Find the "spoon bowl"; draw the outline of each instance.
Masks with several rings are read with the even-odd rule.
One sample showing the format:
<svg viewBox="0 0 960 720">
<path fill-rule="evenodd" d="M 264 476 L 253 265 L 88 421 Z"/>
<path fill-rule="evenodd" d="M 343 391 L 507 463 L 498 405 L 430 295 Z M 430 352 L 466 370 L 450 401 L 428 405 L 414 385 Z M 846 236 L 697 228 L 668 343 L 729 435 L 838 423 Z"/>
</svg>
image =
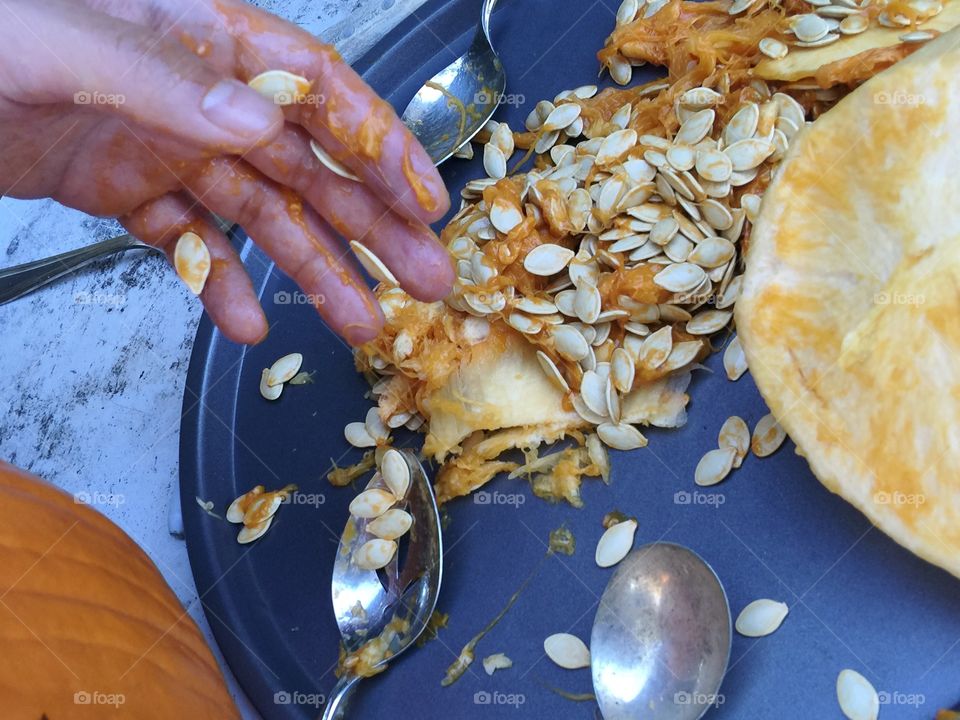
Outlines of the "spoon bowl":
<svg viewBox="0 0 960 720">
<path fill-rule="evenodd" d="M 602 595 L 594 623 L 590 642 L 593 686 L 604 720 L 697 720 L 712 706 L 723 702 L 717 693 L 727 668 L 731 645 L 731 617 L 725 590 L 711 567 L 694 552 L 680 545 L 658 542 L 636 549 L 621 562 Z"/>
<path fill-rule="evenodd" d="M 490 17 L 497 0 L 485 0 L 482 8 L 480 25 L 467 52 L 438 73 L 423 85 L 403 112 L 401 119 L 422 144 L 435 164 L 439 165 L 472 138 L 494 114 L 506 86 L 506 75 L 499 58 L 492 45 L 489 28 Z"/>
<path fill-rule="evenodd" d="M 404 553 L 397 553 L 381 571 L 362 570 L 352 560 L 357 549 L 373 537 L 366 529 L 368 521 L 351 516 L 347 523 L 337 551 L 331 587 L 334 611 L 341 634 L 344 651 L 349 655 L 371 642 L 376 644 L 376 651 L 369 653 L 373 658 L 362 671 L 352 668 L 345 671 L 332 691 L 322 718 L 328 720 L 341 716 L 350 695 L 361 678 L 380 671 L 413 644 L 423 631 L 435 609 L 442 578 L 442 543 L 439 512 L 430 482 L 420 463 L 410 450 L 401 450 L 412 476 L 406 498 L 395 506 L 411 514 L 413 522 L 403 541 L 406 545 Z M 364 489 L 387 489 L 378 471 Z"/>
</svg>

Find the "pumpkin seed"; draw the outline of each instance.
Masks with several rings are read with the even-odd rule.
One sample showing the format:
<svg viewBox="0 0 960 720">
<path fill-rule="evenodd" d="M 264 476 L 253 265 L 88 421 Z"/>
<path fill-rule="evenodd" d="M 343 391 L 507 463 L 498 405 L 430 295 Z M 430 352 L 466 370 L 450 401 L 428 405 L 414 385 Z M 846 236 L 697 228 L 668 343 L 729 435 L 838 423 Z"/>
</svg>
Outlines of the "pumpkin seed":
<svg viewBox="0 0 960 720">
<path fill-rule="evenodd" d="M 688 261 L 705 268 L 714 268 L 724 265 L 732 259 L 736 252 L 734 245 L 724 238 L 715 236 L 707 238 L 698 244 L 688 257 Z"/>
<path fill-rule="evenodd" d="M 174 266 L 178 275 L 194 295 L 200 295 L 204 288 L 211 269 L 211 257 L 208 249 L 200 236 L 193 232 L 185 232 L 179 237 L 174 250 Z"/>
<path fill-rule="evenodd" d="M 633 358 L 626 350 L 621 347 L 613 350 L 610 367 L 611 371 L 611 381 L 618 391 L 624 394 L 629 393 L 632 389 L 635 373 L 635 366 Z"/>
<path fill-rule="evenodd" d="M 876 720 L 879 713 L 879 696 L 870 682 L 859 673 L 851 669 L 843 669 L 838 676 L 836 686 L 837 697 L 842 713 L 850 720 Z"/>
<path fill-rule="evenodd" d="M 770 455 L 778 449 L 785 440 L 786 434 L 772 414 L 766 414 L 757 424 L 754 429 L 751 442 L 751 449 L 757 457 L 765 457 Z"/>
<path fill-rule="evenodd" d="M 797 39 L 803 42 L 814 42 L 826 36 L 829 31 L 829 27 L 822 17 L 817 14 L 809 13 L 798 15 L 793 17 L 791 23 L 791 27 Z"/>
<path fill-rule="evenodd" d="M 604 138 L 596 155 L 596 163 L 601 166 L 606 166 L 617 160 L 634 146 L 637 141 L 637 132 L 631 129 L 626 129 L 614 132 Z"/>
<path fill-rule="evenodd" d="M 698 173 L 703 179 L 713 182 L 724 182 L 728 180 L 732 171 L 732 163 L 728 155 L 721 151 L 712 148 L 697 150 L 695 167 Z"/>
<path fill-rule="evenodd" d="M 933 33 L 921 30 L 904 34 L 899 36 L 899 40 L 906 43 L 917 43 L 926 42 L 936 37 Z"/>
<path fill-rule="evenodd" d="M 495 144 L 488 142 L 484 147 L 483 167 L 489 177 L 496 180 L 503 179 L 506 175 L 507 169 L 506 162 L 506 158 L 502 150 Z"/>
<path fill-rule="evenodd" d="M 617 564 L 629 553 L 632 548 L 637 527 L 637 520 L 629 519 L 612 525 L 604 532 L 597 545 L 595 553 L 595 561 L 598 566 L 604 568 L 611 567 Z"/>
<path fill-rule="evenodd" d="M 780 59 L 788 55 L 789 49 L 787 45 L 774 38 L 768 38 L 761 39 L 758 45 L 759 49 L 764 55 L 773 59 Z"/>
<path fill-rule="evenodd" d="M 734 468 L 739 468 L 750 448 L 750 433 L 746 422 L 738 416 L 730 416 L 722 426 L 718 438 L 718 444 L 720 448 L 732 448 L 736 451 L 733 463 Z"/>
<path fill-rule="evenodd" d="M 269 529 L 273 521 L 273 515 L 265 520 L 252 526 L 245 526 L 238 532 L 237 541 L 240 544 L 247 544 L 259 538 Z"/>
<path fill-rule="evenodd" d="M 579 117 L 581 112 L 581 106 L 575 103 L 564 103 L 564 104 L 556 106 L 543 123 L 541 130 L 549 132 L 562 130 L 567 127 Z"/>
<path fill-rule="evenodd" d="M 734 336 L 726 348 L 723 355 L 723 363 L 725 371 L 729 380 L 736 381 L 745 373 L 748 368 L 746 358 L 740 342 L 738 336 Z"/>
<path fill-rule="evenodd" d="M 587 370 L 583 375 L 580 388 L 581 396 L 589 409 L 598 416 L 605 417 L 609 415 L 607 402 L 606 385 L 606 380 L 594 370 Z"/>
<path fill-rule="evenodd" d="M 544 372 L 551 381 L 562 391 L 566 393 L 570 391 L 569 386 L 557 367 L 555 363 L 551 360 L 549 356 L 539 350 L 536 354 L 539 363 Z"/>
<path fill-rule="evenodd" d="M 395 508 L 386 511 L 381 515 L 368 523 L 366 527 L 367 531 L 381 539 L 388 540 L 396 540 L 402 536 L 411 528 L 413 520 L 409 513 L 399 508 Z"/>
<path fill-rule="evenodd" d="M 303 77 L 283 70 L 271 70 L 259 74 L 248 81 L 248 85 L 264 97 L 281 106 L 290 105 L 300 102 L 303 97 L 311 89 L 311 82 Z"/>
<path fill-rule="evenodd" d="M 695 483 L 699 486 L 712 486 L 722 481 L 729 473 L 732 468 L 737 452 L 735 448 L 724 447 L 709 451 L 699 461 L 695 471 Z"/>
<path fill-rule="evenodd" d="M 363 268 L 377 281 L 392 285 L 398 285 L 399 282 L 390 270 L 379 258 L 375 253 L 358 241 L 352 240 L 348 243 Z"/>
<path fill-rule="evenodd" d="M 697 87 L 685 91 L 680 97 L 680 103 L 692 109 L 701 109 L 718 105 L 723 100 L 723 96 L 714 90 L 704 87 Z"/>
<path fill-rule="evenodd" d="M 637 360 L 638 364 L 650 370 L 654 370 L 661 366 L 669 356 L 672 349 L 672 327 L 667 325 L 648 336 L 644 341 Z"/>
<path fill-rule="evenodd" d="M 751 170 L 757 167 L 773 153 L 774 147 L 770 141 L 757 138 L 747 138 L 736 142 L 726 147 L 723 152 L 728 156 L 731 161 L 733 171 L 740 172 Z"/>
<path fill-rule="evenodd" d="M 353 173 L 337 160 L 316 141 L 316 140 L 310 139 L 310 146 L 313 153 L 317 158 L 325 167 L 339 176 L 357 182 L 361 182 L 360 178 Z M 469 143 L 466 143 L 464 147 L 470 147 Z M 472 156 L 472 149 L 470 155 Z"/>
<path fill-rule="evenodd" d="M 621 129 L 626 129 L 632 113 L 632 107 L 630 103 L 626 103 L 616 112 L 611 117 L 611 123 Z"/>
<path fill-rule="evenodd" d="M 739 141 L 752 137 L 757 130 L 759 119 L 759 106 L 755 103 L 748 103 L 734 114 L 723 130 L 722 136 L 725 147 Z"/>
<path fill-rule="evenodd" d="M 266 399 L 272 401 L 279 398 L 283 390 L 283 384 L 279 383 L 273 386 L 268 385 L 268 379 L 270 375 L 270 370 L 265 368 L 262 372 L 259 386 L 260 394 Z"/>
<path fill-rule="evenodd" d="M 268 371 L 267 384 L 270 388 L 286 382 L 293 378 L 299 372 L 303 359 L 302 354 L 298 353 L 291 353 L 276 360 Z"/>
<path fill-rule="evenodd" d="M 496 653 L 483 658 L 482 663 L 484 669 L 488 676 L 492 675 L 496 670 L 512 668 L 513 663 L 511 659 L 503 653 Z M 636 2 L 636 0 L 631 1 Z"/>
<path fill-rule="evenodd" d="M 686 325 L 686 330 L 689 334 L 696 335 L 702 335 L 711 334 L 721 329 L 727 325 L 732 316 L 731 311 L 711 310 L 706 310 L 695 315 Z"/>
<path fill-rule="evenodd" d="M 373 438 L 367 430 L 364 423 L 360 422 L 351 422 L 346 425 L 344 431 L 345 437 L 348 443 L 353 446 L 359 448 L 373 447 L 377 445 L 377 441 Z"/>
<path fill-rule="evenodd" d="M 647 440 L 638 429 L 631 425 L 624 423 L 613 424 L 608 422 L 602 422 L 597 425 L 597 434 L 604 443 L 612 448 L 626 451 L 647 446 Z"/>
<path fill-rule="evenodd" d="M 371 488 L 360 493 L 352 500 L 349 506 L 350 513 L 355 517 L 365 519 L 372 519 L 380 516 L 396 503 L 397 499 L 391 492 L 377 488 Z"/>
<path fill-rule="evenodd" d="M 698 153 L 689 145 L 675 145 L 666 151 L 666 158 L 669 164 L 677 171 L 687 171 L 694 167 Z"/>
<path fill-rule="evenodd" d="M 668 266 L 654 276 L 653 282 L 659 286 L 671 292 L 682 292 L 694 289 L 701 284 L 706 275 L 703 269 L 693 263 L 676 263 Z"/>
<path fill-rule="evenodd" d="M 684 367 L 695 360 L 704 345 L 699 341 L 684 341 L 673 345 L 671 352 L 667 359 L 660 368 L 664 371 L 669 372 Z"/>
<path fill-rule="evenodd" d="M 358 568 L 365 570 L 377 570 L 386 566 L 392 559 L 396 553 L 398 547 L 396 541 L 376 538 L 366 542 L 353 554 L 353 561 Z"/>
<path fill-rule="evenodd" d="M 693 113 L 686 121 L 682 123 L 674 139 L 675 144 L 695 145 L 705 138 L 712 128 L 716 115 L 714 109 L 705 109 Z"/>
<path fill-rule="evenodd" d="M 758 599 L 748 604 L 738 615 L 735 625 L 736 631 L 745 637 L 763 637 L 771 634 L 779 628 L 789 611 L 788 607 L 785 603 L 767 599 Z"/>
<path fill-rule="evenodd" d="M 570 634 L 564 633 L 552 634 L 545 639 L 543 645 L 545 654 L 555 663 L 559 666 L 566 669 L 577 669 L 590 666 L 590 655 L 589 650 L 582 640 Z"/>
<path fill-rule="evenodd" d="M 377 407 L 373 407 L 368 410 L 364 423 L 364 426 L 369 435 L 377 441 L 385 441 L 389 436 L 389 431 L 383 422 L 380 417 L 379 411 Z"/>
<path fill-rule="evenodd" d="M 491 135 L 489 142 L 499 148 L 506 158 L 510 157 L 514 151 L 515 146 L 513 134 L 508 124 L 504 122 L 499 124 Z"/>
<path fill-rule="evenodd" d="M 574 309 L 580 320 L 588 324 L 596 322 L 601 310 L 601 296 L 598 289 L 590 283 L 585 281 L 581 283 L 577 289 L 574 301 Z"/>
<path fill-rule="evenodd" d="M 554 346 L 558 354 L 568 360 L 576 362 L 581 360 L 589 354 L 590 345 L 583 335 L 570 325 L 561 325 L 554 327 L 551 331 L 551 335 L 554 341 Z"/>
<path fill-rule="evenodd" d="M 564 269 L 574 257 L 574 252 L 556 244 L 545 243 L 536 247 L 527 254 L 523 262 L 525 269 L 532 274 L 545 277 L 553 275 Z"/>
<path fill-rule="evenodd" d="M 840 33 L 848 35 L 854 35 L 864 32 L 869 26 L 869 20 L 865 14 L 857 13 L 846 16 L 842 19 L 838 28 Z"/>
<path fill-rule="evenodd" d="M 490 211 L 490 220 L 494 227 L 500 232 L 506 234 L 522 223 L 523 219 L 523 215 L 519 209 L 508 200 L 504 198 L 498 197 L 494 201 Z"/>
<path fill-rule="evenodd" d="M 391 448 L 386 450 L 380 462 L 380 470 L 384 483 L 397 500 L 405 497 L 411 481 L 411 472 L 408 464 L 402 453 L 395 449 Z"/>
</svg>

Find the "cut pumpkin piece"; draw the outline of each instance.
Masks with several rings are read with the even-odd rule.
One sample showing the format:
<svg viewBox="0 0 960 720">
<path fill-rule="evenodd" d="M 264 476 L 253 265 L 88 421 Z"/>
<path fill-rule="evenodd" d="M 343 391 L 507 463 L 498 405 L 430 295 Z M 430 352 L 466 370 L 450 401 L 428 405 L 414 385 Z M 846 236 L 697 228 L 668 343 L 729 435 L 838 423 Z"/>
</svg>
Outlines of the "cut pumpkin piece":
<svg viewBox="0 0 960 720">
<path fill-rule="evenodd" d="M 798 136 L 767 194 L 753 230 L 742 294 L 736 306 L 737 327 L 754 377 L 770 407 L 823 484 L 855 505 L 888 535 L 914 553 L 960 576 L 960 300 L 960 205 L 953 201 L 960 189 L 960 94 L 955 81 L 960 75 L 960 29 L 945 34 L 858 88 Z"/>
<path fill-rule="evenodd" d="M 919 44 L 903 42 L 900 38 L 911 28 L 885 28 L 875 25 L 861 34 L 842 37 L 840 41 L 819 47 L 806 49 L 793 47 L 785 57 L 776 60 L 770 59 L 760 62 L 755 69 L 755 74 L 766 80 L 797 81 L 812 78 L 825 87 L 857 80 L 865 76 L 865 70 L 879 71 L 884 69 L 918 49 Z M 960 2 L 946 2 L 939 14 L 923 22 L 920 29 L 936 33 L 945 33 L 960 25 Z"/>
<path fill-rule="evenodd" d="M 567 431 L 587 427 L 588 423 L 577 414 L 563 392 L 545 376 L 536 357 L 536 348 L 518 335 L 510 333 L 503 344 L 489 343 L 478 348 L 441 386 L 424 400 L 424 406 L 430 420 L 429 430 L 424 447 L 425 454 L 442 461 L 476 430 L 490 431 L 521 427 L 545 429 L 555 439 Z M 685 407 L 689 399 L 685 392 L 690 380 L 689 372 L 682 372 L 641 385 L 623 397 L 622 422 L 672 428 L 682 426 L 686 420 Z"/>
</svg>

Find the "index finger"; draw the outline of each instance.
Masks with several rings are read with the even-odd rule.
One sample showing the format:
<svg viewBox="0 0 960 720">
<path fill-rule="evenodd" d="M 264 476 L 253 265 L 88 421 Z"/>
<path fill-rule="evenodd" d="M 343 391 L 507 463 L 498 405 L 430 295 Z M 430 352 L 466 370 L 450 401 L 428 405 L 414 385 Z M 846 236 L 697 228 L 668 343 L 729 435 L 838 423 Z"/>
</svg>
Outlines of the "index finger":
<svg viewBox="0 0 960 720">
<path fill-rule="evenodd" d="M 353 170 L 399 213 L 411 219 L 429 223 L 440 219 L 449 207 L 449 198 L 442 180 L 427 153 L 394 112 L 346 63 L 335 50 L 299 28 L 275 16 L 235 0 L 223 0 L 217 4 L 237 44 L 236 70 L 245 81 L 267 70 L 283 70 L 303 76 L 312 82 L 310 102 L 293 106 L 292 113 L 303 127 L 335 157 Z"/>
</svg>

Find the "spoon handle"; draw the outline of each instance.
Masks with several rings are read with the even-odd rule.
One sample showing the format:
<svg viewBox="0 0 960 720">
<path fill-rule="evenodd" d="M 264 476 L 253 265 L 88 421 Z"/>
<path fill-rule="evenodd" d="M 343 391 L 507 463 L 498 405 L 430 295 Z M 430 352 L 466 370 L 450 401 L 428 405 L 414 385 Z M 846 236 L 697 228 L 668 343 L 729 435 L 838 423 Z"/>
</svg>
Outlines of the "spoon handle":
<svg viewBox="0 0 960 720">
<path fill-rule="evenodd" d="M 490 37 L 490 19 L 495 6 L 498 0 L 485 0 L 481 12 L 481 25 L 483 32 L 486 37 L 489 44 L 492 48 L 492 41 Z"/>
<path fill-rule="evenodd" d="M 335 720 L 343 716 L 349 698 L 360 679 L 358 675 L 344 674 L 338 681 L 332 690 L 326 704 L 321 720 Z"/>
<path fill-rule="evenodd" d="M 133 249 L 151 249 L 151 247 L 128 234 L 124 234 L 95 244 L 32 262 L 0 270 L 0 304 L 14 300 L 56 280 L 99 258 L 118 252 Z"/>
</svg>

